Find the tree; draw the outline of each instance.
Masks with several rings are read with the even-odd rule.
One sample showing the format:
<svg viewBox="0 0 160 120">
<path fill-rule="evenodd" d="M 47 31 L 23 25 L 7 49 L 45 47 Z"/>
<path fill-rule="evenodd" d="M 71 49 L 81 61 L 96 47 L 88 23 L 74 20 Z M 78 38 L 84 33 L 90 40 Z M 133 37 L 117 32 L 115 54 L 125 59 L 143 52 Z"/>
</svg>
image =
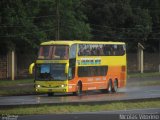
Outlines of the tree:
<svg viewBox="0 0 160 120">
<path fill-rule="evenodd" d="M 138 42 L 145 43 L 151 31 L 152 27 L 152 23 L 150 15 L 148 9 L 146 9 L 140 6 L 135 6 L 136 0 L 106 0 L 102 0 L 97 2 L 96 0 L 87 0 L 85 5 L 88 5 L 86 12 L 87 16 L 89 17 L 89 21 L 91 24 L 92 33 L 94 37 L 95 40 L 103 40 L 124 41 L 129 44 L 129 48 L 131 51 L 135 50 L 135 46 L 136 48 Z"/>
<path fill-rule="evenodd" d="M 40 0 L 39 3 L 39 8 L 40 10 L 37 16 L 42 16 L 49 15 L 48 17 L 35 19 L 35 23 L 37 24 L 40 29 L 48 29 L 48 31 L 46 31 L 47 35 L 47 39 L 57 39 L 57 32 L 59 32 L 59 39 L 69 40 L 78 39 L 89 39 L 90 37 L 90 28 L 89 24 L 86 24 L 87 17 L 84 14 L 82 8 L 83 10 L 83 5 L 79 4 L 81 3 L 80 0 L 66 0 L 68 1 L 60 0 L 54 0 L 56 1 L 50 0 Z M 78 5 L 78 9 L 76 8 Z"/>
<path fill-rule="evenodd" d="M 1 51 L 3 50 L 5 52 L 11 49 L 16 49 L 17 52 L 22 52 L 20 53 L 33 51 L 33 50 L 38 48 L 39 44 L 43 41 L 52 40 L 56 39 L 57 27 L 57 4 L 59 7 L 59 20 L 60 38 L 65 40 L 68 39 L 89 39 L 90 37 L 90 28 L 89 24 L 86 24 L 87 17 L 84 14 L 82 10 L 84 6 L 80 5 L 80 0 L 69 0 L 65 1 L 59 0 L 54 1 L 52 0 L 29 0 L 31 1 L 25 0 L 11 0 L 5 1 L 7 0 L 1 0 L 0 3 L 0 11 L 1 9 L 0 16 L 0 33 L 1 41 L 0 45 Z M 78 6 L 78 9 L 75 7 Z"/>
<path fill-rule="evenodd" d="M 34 25 L 33 20 L 30 16 L 34 16 L 37 12 L 35 4 L 33 4 L 35 1 L 30 2 L 18 0 L 13 0 L 5 1 L 7 0 L 2 0 L 0 6 L 1 10 L 0 17 L 0 22 L 1 28 L 0 26 L 1 32 L 0 31 L 1 43 L 1 49 L 5 52 L 12 49 L 16 49 L 16 51 L 21 52 L 26 51 L 24 52 L 31 50 L 28 48 L 36 48 L 38 43 L 42 42 L 40 41 L 44 36 L 45 38 L 45 34 L 40 31 L 36 25 Z M 31 8 L 28 8 L 29 7 Z"/>
</svg>

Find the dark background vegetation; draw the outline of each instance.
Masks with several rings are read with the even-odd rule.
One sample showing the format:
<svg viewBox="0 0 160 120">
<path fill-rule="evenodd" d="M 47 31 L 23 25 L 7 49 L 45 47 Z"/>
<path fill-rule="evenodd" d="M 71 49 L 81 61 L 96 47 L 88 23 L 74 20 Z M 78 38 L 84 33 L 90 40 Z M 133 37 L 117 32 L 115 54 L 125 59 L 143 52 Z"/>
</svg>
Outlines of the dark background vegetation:
<svg viewBox="0 0 160 120">
<path fill-rule="evenodd" d="M 139 42 L 144 45 L 146 52 L 159 52 L 160 28 L 160 0 L 95 0 L 1 0 L 0 3 L 0 53 L 3 54 L 10 50 L 15 49 L 17 53 L 23 54 L 24 53 L 36 53 L 39 44 L 44 41 L 57 39 L 57 34 L 58 22 L 59 24 L 59 39 L 64 40 L 73 40 L 73 39 L 101 41 L 123 41 L 127 43 L 128 51 L 132 52 L 136 50 L 137 44 Z"/>
</svg>

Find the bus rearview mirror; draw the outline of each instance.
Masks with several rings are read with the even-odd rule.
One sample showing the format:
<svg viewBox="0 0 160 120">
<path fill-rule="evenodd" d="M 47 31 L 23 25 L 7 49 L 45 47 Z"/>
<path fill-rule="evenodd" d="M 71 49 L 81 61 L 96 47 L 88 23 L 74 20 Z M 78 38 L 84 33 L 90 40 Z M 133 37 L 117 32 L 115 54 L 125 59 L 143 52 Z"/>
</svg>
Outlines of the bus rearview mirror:
<svg viewBox="0 0 160 120">
<path fill-rule="evenodd" d="M 65 71 L 66 74 L 68 74 L 68 72 L 69 64 L 66 64 Z"/>
<path fill-rule="evenodd" d="M 35 65 L 35 63 L 31 63 L 33 64 L 30 64 L 29 69 L 29 74 L 33 74 L 33 70 Z"/>
</svg>

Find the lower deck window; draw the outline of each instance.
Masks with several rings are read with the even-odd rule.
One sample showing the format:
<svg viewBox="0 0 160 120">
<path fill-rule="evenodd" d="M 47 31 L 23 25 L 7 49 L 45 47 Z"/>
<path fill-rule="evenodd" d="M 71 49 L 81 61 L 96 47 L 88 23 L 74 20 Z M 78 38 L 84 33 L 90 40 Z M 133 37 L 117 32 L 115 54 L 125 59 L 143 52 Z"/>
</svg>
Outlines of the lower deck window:
<svg viewBox="0 0 160 120">
<path fill-rule="evenodd" d="M 78 76 L 81 77 L 86 77 L 101 76 L 106 76 L 107 75 L 108 67 L 109 66 L 83 66 L 81 67 L 82 66 L 78 67 Z"/>
</svg>

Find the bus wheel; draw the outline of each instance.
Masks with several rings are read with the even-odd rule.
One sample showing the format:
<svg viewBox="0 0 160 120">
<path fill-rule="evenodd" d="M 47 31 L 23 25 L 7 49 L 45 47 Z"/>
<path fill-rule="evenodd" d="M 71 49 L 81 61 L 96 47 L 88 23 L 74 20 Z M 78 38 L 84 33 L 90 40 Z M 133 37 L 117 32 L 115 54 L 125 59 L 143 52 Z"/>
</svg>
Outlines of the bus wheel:
<svg viewBox="0 0 160 120">
<path fill-rule="evenodd" d="M 73 94 L 79 96 L 82 94 L 82 84 L 83 83 L 79 82 L 78 81 L 76 93 L 75 91 Z"/>
<path fill-rule="evenodd" d="M 113 81 L 109 80 L 107 92 L 110 93 L 112 92 L 112 82 Z"/>
<path fill-rule="evenodd" d="M 48 96 L 53 96 L 55 94 L 51 92 L 50 93 L 49 91 Z"/>
<path fill-rule="evenodd" d="M 119 81 L 115 80 L 113 85 L 112 92 L 117 92 L 118 88 L 118 82 Z"/>
</svg>

